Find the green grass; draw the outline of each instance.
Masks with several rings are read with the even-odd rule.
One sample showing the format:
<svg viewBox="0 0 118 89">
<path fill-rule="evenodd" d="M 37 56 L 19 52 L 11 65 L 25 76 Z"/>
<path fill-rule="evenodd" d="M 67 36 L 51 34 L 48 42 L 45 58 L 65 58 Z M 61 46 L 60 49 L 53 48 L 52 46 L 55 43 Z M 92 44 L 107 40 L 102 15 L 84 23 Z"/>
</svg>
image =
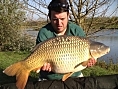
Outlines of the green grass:
<svg viewBox="0 0 118 89">
<path fill-rule="evenodd" d="M 96 76 L 107 75 L 118 74 L 118 63 L 114 64 L 112 61 L 112 59 L 109 59 L 109 63 L 107 63 L 103 61 L 97 61 L 97 62 L 94 66 L 87 68 L 82 71 L 85 77 L 86 76 Z"/>
<path fill-rule="evenodd" d="M 27 52 L 0 52 L 0 84 L 4 83 L 13 82 L 15 81 L 15 77 L 10 77 L 4 74 L 3 73 L 2 71 L 7 67 L 14 63 L 24 59 L 25 58 L 31 53 Z M 98 76 L 105 75 L 118 74 L 118 64 L 111 64 L 113 63 L 107 64 L 103 62 L 97 62 L 97 64 L 92 67 L 87 68 L 83 70 L 82 69 L 82 74 L 83 72 L 84 76 Z M 37 78 L 38 76 L 39 75 L 35 73 L 31 73 L 30 76 L 30 78 L 31 80 Z"/>
<path fill-rule="evenodd" d="M 12 52 L 8 51 L 10 52 L 0 52 L 0 68 L 3 69 L 12 64 L 15 62 L 22 60 L 30 53 L 26 52 Z"/>
<path fill-rule="evenodd" d="M 107 75 L 118 74 L 118 72 L 117 72 L 113 70 L 111 71 L 104 68 L 102 68 L 99 66 L 92 66 L 94 67 L 87 68 L 82 71 L 83 75 L 86 76 L 98 76 Z"/>
<path fill-rule="evenodd" d="M 0 84 L 8 83 L 15 82 L 15 77 L 11 77 L 4 74 L 3 71 L 5 68 L 16 62 L 24 59 L 29 53 L 27 52 L 0 52 Z"/>
</svg>

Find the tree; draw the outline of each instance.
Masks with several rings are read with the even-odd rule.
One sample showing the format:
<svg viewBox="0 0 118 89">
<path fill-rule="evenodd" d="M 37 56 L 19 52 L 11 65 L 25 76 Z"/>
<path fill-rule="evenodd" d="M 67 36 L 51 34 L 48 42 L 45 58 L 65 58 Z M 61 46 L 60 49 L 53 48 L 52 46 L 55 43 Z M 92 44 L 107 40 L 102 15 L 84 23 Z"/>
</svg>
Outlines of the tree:
<svg viewBox="0 0 118 89">
<path fill-rule="evenodd" d="M 19 1 L 15 0 L 0 0 L 0 48 L 1 50 L 7 48 L 5 49 L 11 50 L 15 49 L 13 48 L 18 49 L 14 47 L 16 47 L 17 46 L 18 48 L 18 43 L 17 40 L 19 40 L 20 36 L 19 29 L 21 22 L 25 21 L 24 20 L 25 13 L 23 12 L 21 8 L 22 6 L 22 5 Z"/>
<path fill-rule="evenodd" d="M 117 0 L 68 0 L 70 6 L 70 10 L 71 16 L 70 14 L 70 19 L 83 28 L 87 35 L 89 35 L 89 33 L 94 33 L 98 31 L 98 30 L 102 30 L 99 28 L 103 28 L 101 26 L 101 24 L 106 23 L 108 23 L 104 26 L 109 26 L 109 24 L 112 24 L 107 22 L 109 21 L 105 20 L 104 21 L 100 18 L 112 17 L 110 16 L 115 15 L 115 11 L 117 14 L 118 6 L 117 4 L 115 8 L 113 9 L 112 10 L 111 14 L 107 15 L 107 13 L 111 7 L 111 5 L 117 2 Z M 48 6 L 49 2 L 48 0 L 23 0 L 25 4 L 29 6 L 30 7 L 27 7 L 30 12 L 32 11 L 33 9 L 33 13 L 40 15 L 39 20 L 42 15 L 48 16 L 46 15 L 49 13 L 45 13 L 44 10 L 45 9 L 47 9 L 47 4 Z M 99 17 L 96 19 L 95 21 L 95 17 Z M 99 27 L 98 25 L 99 23 Z M 94 28 L 94 32 L 93 30 Z M 32 7 L 32 10 L 31 9 Z"/>
</svg>

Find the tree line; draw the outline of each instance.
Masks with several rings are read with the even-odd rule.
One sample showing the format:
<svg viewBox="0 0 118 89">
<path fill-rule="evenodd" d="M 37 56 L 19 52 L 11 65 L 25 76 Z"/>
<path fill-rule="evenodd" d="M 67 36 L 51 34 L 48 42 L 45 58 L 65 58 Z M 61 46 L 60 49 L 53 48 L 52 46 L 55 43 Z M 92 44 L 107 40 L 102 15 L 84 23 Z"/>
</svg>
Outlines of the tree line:
<svg viewBox="0 0 118 89">
<path fill-rule="evenodd" d="M 83 23 L 84 25 L 83 29 L 89 27 L 89 23 L 92 19 L 93 24 L 92 22 L 91 28 L 93 32 L 94 31 L 98 29 L 118 29 L 118 17 L 112 16 L 114 17 L 97 17 L 93 18 L 93 19 L 88 17 L 88 18 L 85 19 L 85 23 Z M 46 24 L 48 23 L 50 23 L 45 20 L 41 21 L 40 20 L 38 21 L 26 21 L 21 25 L 24 26 L 29 26 L 33 27 L 40 28 Z M 75 21 L 71 20 L 69 21 L 71 21 L 75 23 L 77 23 Z M 37 30 L 39 30 L 38 28 Z"/>
</svg>

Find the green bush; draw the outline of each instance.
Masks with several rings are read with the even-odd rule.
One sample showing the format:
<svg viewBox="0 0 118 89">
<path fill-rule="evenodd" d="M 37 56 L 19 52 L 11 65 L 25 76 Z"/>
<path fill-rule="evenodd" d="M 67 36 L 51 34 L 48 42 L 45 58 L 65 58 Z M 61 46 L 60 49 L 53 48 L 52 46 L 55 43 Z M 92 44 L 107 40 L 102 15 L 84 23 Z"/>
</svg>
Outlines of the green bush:
<svg viewBox="0 0 118 89">
<path fill-rule="evenodd" d="M 35 45 L 35 39 L 33 39 L 29 36 L 27 35 L 23 35 L 25 36 L 20 36 L 13 41 L 11 42 L 13 43 L 9 42 L 11 43 L 7 43 L 3 45 L 2 44 L 1 51 L 31 51 L 32 49 Z"/>
<path fill-rule="evenodd" d="M 86 76 L 98 76 L 105 75 L 118 74 L 118 64 L 116 63 L 115 65 L 111 60 L 111 58 L 109 63 L 107 63 L 103 61 L 97 61 L 97 62 L 94 66 L 87 68 L 82 71 L 85 77 Z"/>
<path fill-rule="evenodd" d="M 0 3 L 0 51 L 20 51 L 18 50 L 25 51 L 23 50 L 29 51 L 31 49 L 35 42 L 33 41 L 32 41 L 31 37 L 29 37 L 26 35 L 22 35 L 22 32 L 18 29 L 20 29 L 22 23 L 24 22 L 25 18 L 25 13 L 22 9 L 22 5 L 24 4 L 22 4 L 16 0 L 2 0 Z"/>
<path fill-rule="evenodd" d="M 99 66 L 92 66 L 94 67 L 86 68 L 86 69 L 82 71 L 85 77 L 86 76 L 96 76 L 107 75 L 116 74 L 117 72 L 107 70 L 107 69 L 102 68 Z"/>
</svg>

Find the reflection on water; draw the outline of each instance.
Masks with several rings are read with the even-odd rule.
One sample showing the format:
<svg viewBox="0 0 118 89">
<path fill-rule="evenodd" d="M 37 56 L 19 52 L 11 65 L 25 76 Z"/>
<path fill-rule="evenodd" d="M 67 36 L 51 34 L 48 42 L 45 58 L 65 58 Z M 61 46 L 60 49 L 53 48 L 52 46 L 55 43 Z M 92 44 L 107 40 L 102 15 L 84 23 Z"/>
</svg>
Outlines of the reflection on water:
<svg viewBox="0 0 118 89">
<path fill-rule="evenodd" d="M 118 30 L 108 30 L 106 31 L 102 31 L 95 34 L 95 36 L 102 35 L 102 36 L 97 37 L 95 40 L 99 42 L 101 42 L 107 45 L 108 46 L 110 46 L 110 50 L 111 49 L 109 53 L 99 59 L 104 60 L 107 62 L 109 62 L 109 59 L 113 59 L 114 64 L 115 63 L 118 63 Z"/>
<path fill-rule="evenodd" d="M 103 61 L 109 62 L 109 59 L 113 59 L 114 64 L 115 63 L 118 63 L 118 30 L 106 30 L 99 32 L 94 35 L 95 36 L 99 36 L 95 38 L 95 41 L 101 42 L 108 46 L 110 46 L 110 50 L 111 49 L 109 53 L 100 58 L 100 60 L 105 60 Z M 27 33 L 32 36 L 36 38 L 36 37 L 38 33 L 38 31 L 28 30 Z"/>
<path fill-rule="evenodd" d="M 28 29 L 24 30 L 26 34 L 27 34 L 35 38 L 35 40 L 38 34 L 38 31 L 37 31 L 30 29 L 26 30 Z"/>
</svg>

